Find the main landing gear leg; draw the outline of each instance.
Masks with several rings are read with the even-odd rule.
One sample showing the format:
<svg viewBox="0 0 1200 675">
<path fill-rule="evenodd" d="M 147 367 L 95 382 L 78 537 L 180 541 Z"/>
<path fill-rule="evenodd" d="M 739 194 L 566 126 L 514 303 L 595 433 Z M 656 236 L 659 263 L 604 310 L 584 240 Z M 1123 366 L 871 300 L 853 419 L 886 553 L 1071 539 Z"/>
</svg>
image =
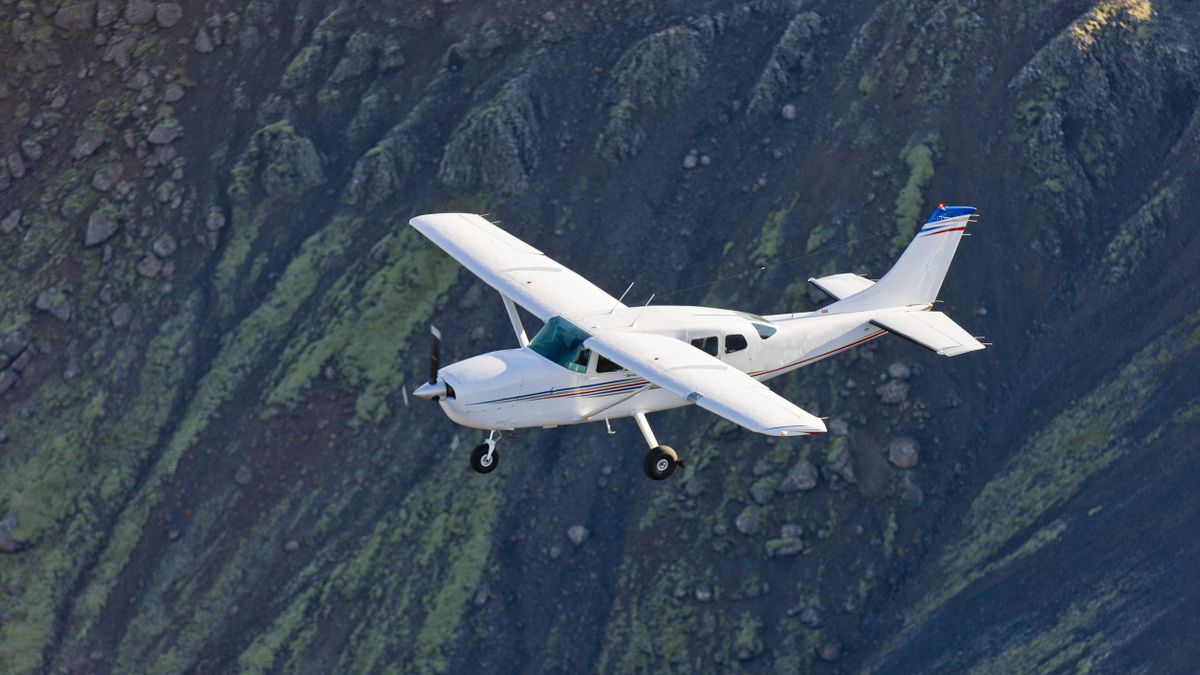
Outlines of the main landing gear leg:
<svg viewBox="0 0 1200 675">
<path fill-rule="evenodd" d="M 496 447 L 501 434 L 495 430 L 491 430 L 487 438 L 484 442 L 474 448 L 470 456 L 470 462 L 473 469 L 477 472 L 483 474 L 489 473 L 495 469 L 498 464 L 500 456 Z"/>
<path fill-rule="evenodd" d="M 668 446 L 659 444 L 643 413 L 639 412 L 633 415 L 636 422 L 650 449 L 645 458 L 643 468 L 647 476 L 653 480 L 664 480 L 674 473 L 677 466 L 683 466 L 675 450 Z"/>
</svg>

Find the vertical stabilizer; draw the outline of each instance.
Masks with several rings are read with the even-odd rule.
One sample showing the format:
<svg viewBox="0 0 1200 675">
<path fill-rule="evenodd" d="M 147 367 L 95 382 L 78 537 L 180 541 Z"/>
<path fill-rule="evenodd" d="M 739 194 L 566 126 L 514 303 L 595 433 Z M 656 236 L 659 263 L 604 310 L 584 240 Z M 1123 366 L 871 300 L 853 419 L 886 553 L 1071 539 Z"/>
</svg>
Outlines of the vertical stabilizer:
<svg viewBox="0 0 1200 675">
<path fill-rule="evenodd" d="M 858 311 L 890 307 L 932 304 L 937 297 L 961 238 L 968 224 L 977 220 L 976 209 L 968 206 L 939 206 L 919 230 L 892 268 L 872 286 L 830 306 L 829 311 Z"/>
</svg>

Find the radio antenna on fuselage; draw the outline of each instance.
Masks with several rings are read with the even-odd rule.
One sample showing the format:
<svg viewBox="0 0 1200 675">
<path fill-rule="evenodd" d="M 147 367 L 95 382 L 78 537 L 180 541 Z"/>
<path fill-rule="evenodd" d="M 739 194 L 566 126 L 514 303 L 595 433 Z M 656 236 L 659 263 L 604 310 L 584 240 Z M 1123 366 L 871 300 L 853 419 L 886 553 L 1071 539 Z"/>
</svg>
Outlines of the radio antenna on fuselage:
<svg viewBox="0 0 1200 675">
<path fill-rule="evenodd" d="M 656 295 L 652 293 L 648 299 L 643 307 L 630 325 L 630 327 L 633 327 L 644 311 L 652 301 Z"/>
<path fill-rule="evenodd" d="M 627 288 L 618 299 L 616 303 L 610 311 L 609 314 L 613 314 L 617 308 L 632 288 L 636 282 L 631 282 Z"/>
</svg>

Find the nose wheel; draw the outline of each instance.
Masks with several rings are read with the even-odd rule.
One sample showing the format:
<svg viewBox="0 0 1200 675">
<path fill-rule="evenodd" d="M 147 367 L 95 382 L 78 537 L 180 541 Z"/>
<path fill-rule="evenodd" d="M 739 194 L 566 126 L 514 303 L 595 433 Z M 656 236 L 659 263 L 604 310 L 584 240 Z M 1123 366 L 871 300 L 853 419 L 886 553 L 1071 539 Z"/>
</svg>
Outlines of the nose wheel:
<svg viewBox="0 0 1200 675">
<path fill-rule="evenodd" d="M 499 462 L 500 456 L 496 446 L 500 436 L 499 433 L 493 430 L 485 441 L 473 449 L 470 456 L 470 463 L 473 470 L 481 474 L 485 474 L 489 473 L 495 469 Z"/>
</svg>

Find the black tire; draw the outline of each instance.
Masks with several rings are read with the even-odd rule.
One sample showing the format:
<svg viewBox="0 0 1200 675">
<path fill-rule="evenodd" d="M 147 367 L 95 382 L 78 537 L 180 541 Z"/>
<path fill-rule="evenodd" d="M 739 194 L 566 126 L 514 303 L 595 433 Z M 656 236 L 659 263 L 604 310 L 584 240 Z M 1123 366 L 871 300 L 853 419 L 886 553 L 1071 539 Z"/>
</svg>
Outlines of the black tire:
<svg viewBox="0 0 1200 675">
<path fill-rule="evenodd" d="M 485 443 L 475 447 L 471 453 L 470 458 L 470 464 L 474 471 L 481 474 L 486 474 L 496 469 L 499 462 L 500 456 L 498 449 L 493 450 L 489 459 L 487 456 L 489 446 Z"/>
<path fill-rule="evenodd" d="M 644 461 L 644 472 L 650 479 L 658 481 L 664 480 L 670 477 L 678 465 L 674 451 L 667 446 L 659 446 L 648 451 Z"/>
</svg>

